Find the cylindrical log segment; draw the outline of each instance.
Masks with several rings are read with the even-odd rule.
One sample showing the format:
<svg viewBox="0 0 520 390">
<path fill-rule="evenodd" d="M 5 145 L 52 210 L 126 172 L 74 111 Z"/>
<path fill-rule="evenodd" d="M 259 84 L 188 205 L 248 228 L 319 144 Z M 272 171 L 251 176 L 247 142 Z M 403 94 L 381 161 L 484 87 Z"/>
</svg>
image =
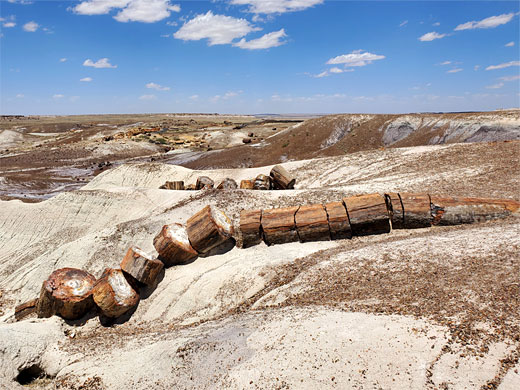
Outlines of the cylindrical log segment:
<svg viewBox="0 0 520 390">
<path fill-rule="evenodd" d="M 295 216 L 300 206 L 294 206 L 296 207 L 281 208 L 277 209 L 263 210 L 261 223 L 265 241 L 267 245 L 280 244 L 290 242 L 298 241 L 299 239 L 296 228 Z"/>
<path fill-rule="evenodd" d="M 203 254 L 218 246 L 230 238 L 233 233 L 233 225 L 230 219 L 220 210 L 211 206 L 206 206 L 187 221 L 187 231 L 190 243 L 197 252 Z"/>
<path fill-rule="evenodd" d="M 184 182 L 182 181 L 166 181 L 160 188 L 160 189 L 179 190 L 184 190 Z"/>
<path fill-rule="evenodd" d="M 198 256 L 198 252 L 191 246 L 186 228 L 180 224 L 175 223 L 168 225 L 164 225 L 160 233 L 154 238 L 153 243 L 155 248 L 159 254 L 158 258 L 167 266 L 171 266 L 185 263 Z"/>
<path fill-rule="evenodd" d="M 213 188 L 214 186 L 214 181 L 208 177 L 206 176 L 202 176 L 197 179 L 197 180 L 195 188 L 198 190 L 205 188 Z"/>
<path fill-rule="evenodd" d="M 62 268 L 53 272 L 45 282 L 43 282 L 37 307 L 37 313 L 40 318 L 47 318 L 55 314 L 70 320 L 79 319 L 89 311 L 93 305 L 92 294 L 92 289 L 96 280 L 94 276 L 83 270 L 72 268 Z"/>
<path fill-rule="evenodd" d="M 404 211 L 401 199 L 398 193 L 389 193 L 385 195 L 385 200 L 387 205 L 387 209 L 391 220 L 393 229 L 405 229 L 404 220 Z"/>
<path fill-rule="evenodd" d="M 163 268 L 163 264 L 162 261 L 152 258 L 152 256 L 142 251 L 140 248 L 134 246 L 129 248 L 120 265 L 122 270 L 131 276 L 139 282 L 148 285 L 152 285 Z"/>
<path fill-rule="evenodd" d="M 236 189 L 238 186 L 235 180 L 234 180 L 230 178 L 226 178 L 218 185 L 217 189 L 221 189 L 228 190 Z"/>
<path fill-rule="evenodd" d="M 186 186 L 185 185 L 185 190 L 196 190 L 196 185 L 194 184 L 190 184 Z"/>
<path fill-rule="evenodd" d="M 294 189 L 295 179 L 283 166 L 277 165 L 272 168 L 270 173 L 273 183 L 273 187 L 276 189 Z"/>
<path fill-rule="evenodd" d="M 240 226 L 239 224 L 240 235 L 238 245 L 241 247 L 245 248 L 259 244 L 262 240 L 261 220 L 262 212 L 261 210 L 242 210 L 240 216 Z"/>
<path fill-rule="evenodd" d="M 295 216 L 296 226 L 298 235 L 301 242 L 318 241 L 331 239 L 326 211 L 323 205 L 319 204 L 314 205 L 306 205 L 299 208 Z"/>
<path fill-rule="evenodd" d="M 38 303 L 38 299 L 34 299 L 19 305 L 15 307 L 15 319 L 18 321 L 22 320 L 22 319 L 31 314 L 36 312 Z"/>
<path fill-rule="evenodd" d="M 325 208 L 327 213 L 330 233 L 332 240 L 348 238 L 352 238 L 352 233 L 350 224 L 346 210 L 344 204 L 341 202 L 333 202 L 325 204 Z"/>
<path fill-rule="evenodd" d="M 261 174 L 259 174 L 255 179 L 253 188 L 256 190 L 269 190 L 271 187 L 271 180 L 269 176 Z"/>
<path fill-rule="evenodd" d="M 242 180 L 240 184 L 240 188 L 243 189 L 254 189 L 254 181 L 250 180 Z"/>
<path fill-rule="evenodd" d="M 125 277 L 124 273 L 119 269 L 113 269 L 107 268 L 102 275 L 96 282 L 92 290 L 92 294 L 94 301 L 106 317 L 115 318 L 120 316 L 137 305 L 139 301 L 139 295 Z"/>
<path fill-rule="evenodd" d="M 404 222 L 403 226 L 405 229 L 409 229 L 431 227 L 431 221 L 430 198 L 428 194 L 399 193 L 399 194 L 404 212 Z"/>
<path fill-rule="evenodd" d="M 384 197 L 379 194 L 367 194 L 344 198 L 343 201 L 346 207 L 353 235 L 365 235 L 386 233 L 390 232 L 390 228 L 389 217 Z"/>
</svg>

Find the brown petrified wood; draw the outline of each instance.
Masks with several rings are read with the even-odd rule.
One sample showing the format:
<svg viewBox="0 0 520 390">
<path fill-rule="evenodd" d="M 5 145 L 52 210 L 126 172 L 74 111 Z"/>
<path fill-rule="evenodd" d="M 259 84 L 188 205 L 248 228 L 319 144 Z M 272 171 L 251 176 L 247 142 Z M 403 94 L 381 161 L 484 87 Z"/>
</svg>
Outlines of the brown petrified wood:
<svg viewBox="0 0 520 390">
<path fill-rule="evenodd" d="M 194 184 L 190 184 L 186 186 L 185 185 L 185 190 L 196 190 L 196 185 Z"/>
<path fill-rule="evenodd" d="M 220 210 L 212 206 L 207 206 L 187 220 L 187 231 L 190 243 L 197 252 L 203 254 L 223 243 L 231 237 L 233 233 L 233 225 L 230 219 Z"/>
<path fill-rule="evenodd" d="M 202 176 L 198 178 L 196 182 L 195 189 L 198 190 L 205 188 L 213 188 L 214 186 L 214 181 L 208 177 L 206 176 Z"/>
<path fill-rule="evenodd" d="M 131 276 L 139 282 L 148 285 L 152 285 L 163 268 L 164 264 L 160 260 L 154 259 L 148 254 L 143 251 L 138 247 L 132 246 L 128 250 L 120 265 L 122 270 Z"/>
<path fill-rule="evenodd" d="M 254 189 L 254 181 L 250 180 L 242 180 L 240 184 L 240 188 L 243 189 Z"/>
<path fill-rule="evenodd" d="M 318 241 L 331 239 L 326 211 L 324 206 L 320 204 L 313 205 L 305 205 L 300 207 L 295 215 L 296 227 L 299 238 L 301 242 Z"/>
<path fill-rule="evenodd" d="M 53 272 L 46 281 L 44 281 L 41 289 L 37 307 L 37 313 L 40 318 L 46 318 L 51 316 L 57 314 L 66 319 L 72 320 L 80 318 L 90 310 L 93 305 L 92 294 L 92 289 L 96 280 L 94 276 L 83 270 L 72 268 L 62 268 Z"/>
<path fill-rule="evenodd" d="M 350 224 L 346 210 L 343 202 L 332 202 L 326 204 L 325 207 L 327 213 L 330 233 L 332 240 L 348 238 L 352 238 L 352 233 Z"/>
<path fill-rule="evenodd" d="M 289 172 L 285 168 L 279 165 L 275 165 L 272 169 L 270 173 L 272 180 L 274 189 L 294 189 L 295 179 L 291 174 L 290 176 Z"/>
<path fill-rule="evenodd" d="M 19 321 L 29 315 L 36 312 L 38 303 L 38 299 L 37 298 L 21 304 L 15 307 L 15 318 L 18 322 Z"/>
<path fill-rule="evenodd" d="M 296 228 L 295 216 L 299 208 L 299 206 L 275 209 L 263 210 L 261 224 L 264 236 L 264 240 L 267 245 L 280 244 L 290 242 L 298 241 L 299 239 Z"/>
<path fill-rule="evenodd" d="M 388 213 L 384 197 L 379 194 L 367 194 L 344 198 L 343 201 L 345 205 L 351 226 L 353 235 L 365 235 L 386 233 L 390 232 L 390 226 Z"/>
<path fill-rule="evenodd" d="M 262 210 L 242 210 L 240 214 L 239 233 L 239 237 L 238 246 L 245 248 L 259 244 L 262 240 L 262 226 L 261 228 Z"/>
<path fill-rule="evenodd" d="M 94 301 L 106 317 L 115 318 L 120 316 L 137 305 L 139 301 L 139 295 L 120 269 L 115 269 L 107 268 L 102 275 L 96 282 L 92 290 L 92 294 Z"/>
<path fill-rule="evenodd" d="M 221 189 L 228 190 L 236 189 L 238 186 L 235 180 L 234 180 L 230 178 L 226 178 L 218 185 L 217 189 Z"/>
<path fill-rule="evenodd" d="M 259 174 L 255 179 L 253 188 L 256 190 L 269 190 L 271 187 L 271 180 L 269 176 L 261 174 Z"/>
<path fill-rule="evenodd" d="M 399 194 L 404 212 L 403 228 L 408 229 L 431 227 L 431 221 L 430 198 L 428 194 L 420 193 L 419 194 L 413 193 L 399 193 Z"/>
<path fill-rule="evenodd" d="M 431 195 L 431 203 L 432 225 L 450 225 L 467 224 L 500 218 L 504 218 L 520 212 L 520 202 L 512 200 L 504 199 L 473 198 L 455 197 L 444 197 Z"/>
<path fill-rule="evenodd" d="M 179 264 L 183 264 L 195 258 L 198 254 L 196 250 L 191 246 L 186 228 L 180 224 L 176 223 L 168 225 L 164 225 L 160 233 L 154 238 L 153 243 L 155 248 L 159 254 L 158 258 L 167 266 L 171 266 Z"/>
<path fill-rule="evenodd" d="M 184 182 L 182 181 L 166 181 L 160 188 L 159 186 L 160 189 L 177 190 L 184 190 Z"/>
<path fill-rule="evenodd" d="M 392 229 L 404 229 L 404 210 L 402 204 L 401 199 L 398 193 L 388 193 L 384 195 L 387 206 L 387 208 L 392 225 Z"/>
</svg>

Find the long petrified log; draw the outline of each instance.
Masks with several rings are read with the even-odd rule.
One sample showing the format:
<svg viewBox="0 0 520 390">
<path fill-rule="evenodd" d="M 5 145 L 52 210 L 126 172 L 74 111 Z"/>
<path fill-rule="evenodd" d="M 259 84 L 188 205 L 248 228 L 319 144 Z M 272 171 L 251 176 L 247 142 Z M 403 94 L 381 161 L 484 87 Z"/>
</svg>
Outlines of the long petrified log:
<svg viewBox="0 0 520 390">
<path fill-rule="evenodd" d="M 387 208 L 393 229 L 404 229 L 404 211 L 401 199 L 398 193 L 385 193 L 385 199 L 387 206 Z"/>
<path fill-rule="evenodd" d="M 367 194 L 344 198 L 343 201 L 346 207 L 353 235 L 365 235 L 386 233 L 390 232 L 390 226 L 388 213 L 384 197 L 379 194 Z"/>
<path fill-rule="evenodd" d="M 187 231 L 189 240 L 193 248 L 200 254 L 204 254 L 231 238 L 233 231 L 233 225 L 230 219 L 220 210 L 211 206 L 207 206 L 187 220 Z"/>
<path fill-rule="evenodd" d="M 271 187 L 271 180 L 269 176 L 261 174 L 259 174 L 255 179 L 253 188 L 256 190 L 269 190 Z"/>
<path fill-rule="evenodd" d="M 264 240 L 267 245 L 280 244 L 290 242 L 298 241 L 299 239 L 296 228 L 295 217 L 299 207 L 297 206 L 293 207 L 265 210 L 262 211 L 262 219 L 261 223 L 264 235 Z"/>
<path fill-rule="evenodd" d="M 197 179 L 195 187 L 197 191 L 198 190 L 205 188 L 213 188 L 214 186 L 214 181 L 208 177 L 206 176 L 202 176 Z"/>
<path fill-rule="evenodd" d="M 400 193 L 399 194 L 404 213 L 403 229 L 409 229 L 431 227 L 431 221 L 430 198 L 428 194 Z"/>
<path fill-rule="evenodd" d="M 262 226 L 261 228 L 262 210 L 242 210 L 240 214 L 240 220 L 239 227 L 240 235 L 238 245 L 240 247 L 246 248 L 255 245 L 259 244 L 262 240 Z"/>
<path fill-rule="evenodd" d="M 15 317 L 16 321 L 19 321 L 29 315 L 36 312 L 37 310 L 38 300 L 37 298 L 21 304 L 15 307 Z"/>
<path fill-rule="evenodd" d="M 330 233 L 332 240 L 348 238 L 352 238 L 352 232 L 350 224 L 346 210 L 344 204 L 341 202 L 333 202 L 325 204 L 325 208 L 327 213 Z"/>
<path fill-rule="evenodd" d="M 313 205 L 306 205 L 299 208 L 295 216 L 296 227 L 299 238 L 301 242 L 317 241 L 324 240 L 330 240 L 331 238 L 327 216 L 324 206 L 320 204 Z"/>
<path fill-rule="evenodd" d="M 92 290 L 92 294 L 94 301 L 106 317 L 115 318 L 120 316 L 137 305 L 139 301 L 139 294 L 130 283 L 120 269 L 115 269 L 107 268 L 102 275 L 96 282 Z"/>
<path fill-rule="evenodd" d="M 168 225 L 164 225 L 160 233 L 154 238 L 153 243 L 155 248 L 159 254 L 158 258 L 167 266 L 183 264 L 193 259 L 198 256 L 198 252 L 191 246 L 186 228 L 180 224 L 176 223 Z"/>
<path fill-rule="evenodd" d="M 226 178 L 218 185 L 217 189 L 221 189 L 228 190 L 236 189 L 238 186 L 235 180 L 234 180 L 230 178 Z"/>
<path fill-rule="evenodd" d="M 46 318 L 51 316 L 57 314 L 66 319 L 72 320 L 80 318 L 90 310 L 93 305 L 92 294 L 92 289 L 96 280 L 94 276 L 83 270 L 72 268 L 63 268 L 55 271 L 51 274 L 47 280 L 43 282 L 37 307 L 37 313 L 40 318 Z"/>
<path fill-rule="evenodd" d="M 296 180 L 285 168 L 279 165 L 275 165 L 272 169 L 270 173 L 272 179 L 274 189 L 293 189 Z"/>
<path fill-rule="evenodd" d="M 242 180 L 240 183 L 240 188 L 243 189 L 254 189 L 254 181 L 252 180 Z"/>
<path fill-rule="evenodd" d="M 139 248 L 132 245 L 128 250 L 120 265 L 122 270 L 131 276 L 139 282 L 148 285 L 152 285 L 163 268 L 164 266 L 162 261 L 152 258 L 152 256 L 146 253 Z"/>
</svg>

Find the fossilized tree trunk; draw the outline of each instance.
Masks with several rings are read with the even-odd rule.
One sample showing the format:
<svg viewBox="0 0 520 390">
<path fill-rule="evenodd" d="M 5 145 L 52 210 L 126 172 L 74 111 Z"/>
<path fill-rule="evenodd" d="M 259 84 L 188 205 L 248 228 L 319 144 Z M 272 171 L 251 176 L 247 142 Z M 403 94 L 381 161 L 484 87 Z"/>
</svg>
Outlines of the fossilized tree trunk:
<svg viewBox="0 0 520 390">
<path fill-rule="evenodd" d="M 330 240 L 331 238 L 329 229 L 329 225 L 326 212 L 324 206 L 320 204 L 314 205 L 306 205 L 299 208 L 295 216 L 296 226 L 297 231 L 300 241 L 304 242 L 326 240 Z"/>
<path fill-rule="evenodd" d="M 262 213 L 262 227 L 264 235 L 264 239 L 267 245 L 280 244 L 290 242 L 298 241 L 299 239 L 296 228 L 295 215 L 299 208 L 297 205 L 296 207 L 292 207 L 275 209 L 263 210 Z"/>
<path fill-rule="evenodd" d="M 221 189 L 228 190 L 236 189 L 238 186 L 235 180 L 234 180 L 230 178 L 226 178 L 218 185 L 217 189 Z"/>
<path fill-rule="evenodd" d="M 275 165 L 272 169 L 270 173 L 272 179 L 274 189 L 294 189 L 295 179 L 285 168 L 280 165 Z"/>
<path fill-rule="evenodd" d="M 198 190 L 205 188 L 213 188 L 214 186 L 214 181 L 208 177 L 206 176 L 202 176 L 198 178 L 196 182 L 195 189 Z"/>
<path fill-rule="evenodd" d="M 352 238 L 352 233 L 351 228 L 347 213 L 343 202 L 333 202 L 325 204 L 325 208 L 327 213 L 330 233 L 331 239 L 335 240 L 337 239 Z"/>
<path fill-rule="evenodd" d="M 160 189 L 179 190 L 184 190 L 184 181 L 166 181 L 165 184 L 160 187 Z"/>
<path fill-rule="evenodd" d="M 259 244 L 262 240 L 262 233 L 261 222 L 262 210 L 242 210 L 240 216 L 240 222 L 239 226 L 240 234 L 239 246 L 245 248 Z"/>
<path fill-rule="evenodd" d="M 193 248 L 199 253 L 204 254 L 231 238 L 233 231 L 233 225 L 230 219 L 220 210 L 211 206 L 207 206 L 187 220 L 187 231 L 189 240 Z"/>
<path fill-rule="evenodd" d="M 269 190 L 271 187 L 271 180 L 269 176 L 261 174 L 259 174 L 255 179 L 253 188 L 256 190 Z"/>
<path fill-rule="evenodd" d="M 139 301 L 139 295 L 120 269 L 115 269 L 107 268 L 102 275 L 96 282 L 92 290 L 92 294 L 94 301 L 106 317 L 117 318 L 136 306 Z"/>
<path fill-rule="evenodd" d="M 346 207 L 353 235 L 365 235 L 386 233 L 390 232 L 390 228 L 389 217 L 386 205 L 385 200 L 380 194 L 370 194 L 366 195 L 361 195 L 345 198 L 343 200 Z"/>
<path fill-rule="evenodd" d="M 18 322 L 19 321 L 29 315 L 36 312 L 37 310 L 38 300 L 37 298 L 21 304 L 15 307 L 15 318 Z"/>
<path fill-rule="evenodd" d="M 148 285 L 152 285 L 165 265 L 159 260 L 151 258 L 152 256 L 144 252 L 139 247 L 132 246 L 127 252 L 120 264 L 122 270 L 139 282 Z"/>
<path fill-rule="evenodd" d="M 254 181 L 250 180 L 242 180 L 240 184 L 240 188 L 243 189 L 254 189 Z"/>
<path fill-rule="evenodd" d="M 404 212 L 404 216 L 403 227 L 406 229 L 423 228 L 431 226 L 431 219 L 430 198 L 428 194 L 400 193 L 399 194 Z"/>
<path fill-rule="evenodd" d="M 171 266 L 185 263 L 193 259 L 198 256 L 198 252 L 191 246 L 186 228 L 180 224 L 176 223 L 168 225 L 164 225 L 160 233 L 153 239 L 153 244 L 159 255 L 159 259 L 167 266 Z"/>
<path fill-rule="evenodd" d="M 386 193 L 385 196 L 385 200 L 387 205 L 387 209 L 390 217 L 393 229 L 404 229 L 404 211 L 399 193 Z"/>
</svg>

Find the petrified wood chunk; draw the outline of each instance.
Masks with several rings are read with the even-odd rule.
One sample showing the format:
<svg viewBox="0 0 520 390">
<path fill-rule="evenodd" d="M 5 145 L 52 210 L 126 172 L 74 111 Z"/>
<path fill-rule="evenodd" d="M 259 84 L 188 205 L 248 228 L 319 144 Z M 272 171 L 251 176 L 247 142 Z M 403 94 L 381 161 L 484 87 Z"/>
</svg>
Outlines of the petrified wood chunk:
<svg viewBox="0 0 520 390">
<path fill-rule="evenodd" d="M 324 240 L 330 240 L 331 238 L 326 210 L 323 205 L 319 204 L 313 205 L 306 205 L 299 208 L 295 216 L 296 226 L 298 235 L 301 242 L 317 241 Z"/>
<path fill-rule="evenodd" d="M 230 238 L 233 233 L 233 225 L 230 219 L 220 210 L 211 206 L 207 206 L 187 220 L 187 231 L 190 243 L 197 252 L 203 254 L 218 246 Z"/>
<path fill-rule="evenodd" d="M 93 305 L 92 294 L 92 289 L 96 280 L 94 276 L 83 270 L 72 268 L 64 268 L 54 271 L 47 280 L 43 282 L 37 307 L 37 316 L 46 318 L 51 316 L 57 314 L 66 319 L 72 320 L 80 318 L 89 311 Z"/>
<path fill-rule="evenodd" d="M 431 207 L 432 221 L 433 225 L 451 225 L 466 224 L 507 217 L 520 212 L 520 202 L 512 200 L 504 199 L 471 198 L 455 197 L 441 197 L 431 195 Z"/>
<path fill-rule="evenodd" d="M 15 319 L 18 321 L 35 312 L 36 312 L 38 303 L 38 299 L 34 299 L 19 305 L 15 307 Z"/>
<path fill-rule="evenodd" d="M 390 226 L 388 213 L 384 197 L 379 194 L 367 194 L 344 198 L 343 201 L 346 207 L 353 235 L 365 235 L 387 233 L 390 231 Z"/>
<path fill-rule="evenodd" d="M 160 189 L 179 190 L 184 190 L 184 182 L 182 181 L 166 181 L 163 185 L 159 187 Z"/>
<path fill-rule="evenodd" d="M 106 317 L 115 318 L 120 316 L 137 305 L 139 301 L 139 295 L 127 279 L 121 269 L 115 269 L 107 268 L 102 275 L 96 282 L 92 290 L 92 294 L 94 301 Z"/>
<path fill-rule="evenodd" d="M 263 210 L 261 223 L 264 235 L 264 239 L 267 245 L 280 244 L 290 242 L 298 241 L 299 239 L 296 228 L 295 216 L 299 208 L 299 206 L 275 209 Z"/>
<path fill-rule="evenodd" d="M 194 184 L 190 184 L 186 186 L 185 185 L 185 190 L 196 190 L 196 185 Z"/>
<path fill-rule="evenodd" d="M 272 180 L 274 189 L 294 189 L 295 179 L 291 174 L 290 176 L 289 172 L 285 168 L 279 165 L 275 165 L 272 169 L 270 173 Z"/>
<path fill-rule="evenodd" d="M 262 240 L 262 229 L 261 224 L 262 210 L 242 210 L 240 214 L 240 222 L 239 226 L 240 234 L 239 246 L 246 248 L 255 245 L 259 244 Z"/>
<path fill-rule="evenodd" d="M 243 189 L 253 189 L 254 187 L 254 181 L 250 180 L 242 180 L 240 184 L 240 188 Z"/>
<path fill-rule="evenodd" d="M 213 188 L 214 186 L 214 181 L 208 177 L 206 176 L 202 176 L 198 178 L 195 187 L 195 189 L 198 190 L 205 188 Z"/>
<path fill-rule="evenodd" d="M 271 187 L 271 180 L 269 176 L 261 174 L 259 174 L 255 179 L 253 188 L 256 190 L 269 190 Z"/>
<path fill-rule="evenodd" d="M 404 229 L 404 211 L 400 195 L 397 193 L 386 193 L 385 196 L 385 200 L 387 205 L 387 209 L 391 220 L 393 229 Z"/>
<path fill-rule="evenodd" d="M 230 178 L 226 178 L 218 185 L 217 189 L 221 189 L 228 190 L 236 189 L 238 186 L 235 180 L 234 180 Z"/>
<path fill-rule="evenodd" d="M 401 193 L 399 194 L 404 212 L 404 222 L 403 227 L 407 229 L 431 227 L 431 221 L 430 198 L 428 194 Z"/>
<path fill-rule="evenodd" d="M 159 260 L 151 258 L 152 256 L 144 252 L 139 247 L 132 246 L 127 252 L 120 265 L 122 270 L 131 276 L 139 282 L 148 285 L 152 285 L 163 268 L 164 264 Z"/>
<path fill-rule="evenodd" d="M 352 238 L 352 233 L 351 228 L 347 213 L 343 202 L 333 202 L 325 204 L 325 208 L 327 213 L 330 233 L 332 240 L 347 238 Z"/>
<path fill-rule="evenodd" d="M 194 258 L 198 255 L 197 251 L 191 246 L 186 228 L 180 224 L 176 223 L 168 225 L 164 225 L 160 233 L 153 239 L 153 244 L 159 255 L 158 257 L 166 266 L 170 266 L 185 263 Z"/>
</svg>

